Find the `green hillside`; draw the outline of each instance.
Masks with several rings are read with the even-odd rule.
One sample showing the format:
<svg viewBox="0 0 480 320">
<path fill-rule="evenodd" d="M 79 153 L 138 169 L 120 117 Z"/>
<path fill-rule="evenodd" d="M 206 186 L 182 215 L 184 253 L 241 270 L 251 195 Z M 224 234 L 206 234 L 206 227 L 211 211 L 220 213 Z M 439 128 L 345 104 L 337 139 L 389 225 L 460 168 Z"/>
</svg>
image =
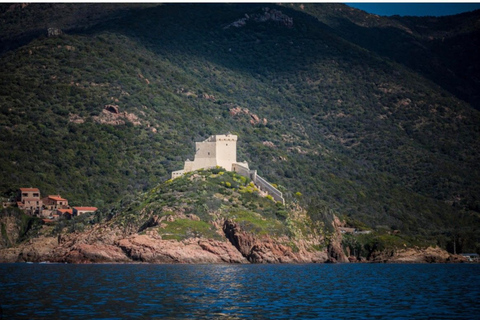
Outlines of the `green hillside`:
<svg viewBox="0 0 480 320">
<path fill-rule="evenodd" d="M 479 187 L 480 113 L 440 85 L 385 52 L 378 52 L 345 36 L 346 31 L 319 19 L 318 12 L 331 7 L 317 5 L 317 13 L 287 6 L 263 5 L 203 5 L 171 4 L 142 9 L 124 7 L 121 13 L 87 23 L 79 17 L 62 26 L 62 20 L 55 22 L 64 34 L 48 37 L 45 32 L 22 44 L 2 35 L 11 46 L 0 57 L 0 151 L 1 191 L 7 194 L 19 187 L 36 186 L 45 194 L 61 193 L 72 205 L 89 204 L 105 208 L 140 191 L 145 191 L 170 177 L 170 172 L 182 168 L 183 161 L 194 156 L 193 144 L 213 134 L 231 132 L 239 136 L 238 159 L 247 161 L 265 178 L 283 187 L 288 201 L 299 191 L 305 206 L 325 205 L 340 215 L 374 228 L 379 225 L 424 238 L 435 238 L 445 248 L 461 235 L 457 248 L 477 250 L 480 202 L 477 195 Z M 14 31 L 18 27 L 10 12 L 2 11 L 2 18 Z M 54 7 L 39 10 L 44 17 L 59 9 L 70 11 L 72 6 Z M 120 114 L 103 111 L 106 105 L 118 106 Z M 243 27 L 230 25 L 247 16 Z M 35 4 L 24 9 L 35 15 Z M 29 30 L 46 30 L 33 25 Z"/>
<path fill-rule="evenodd" d="M 315 231 L 306 229 L 312 224 L 304 220 L 299 228 L 291 218 L 291 210 L 267 197 L 260 196 L 259 191 L 249 179 L 219 168 L 210 170 L 192 172 L 174 180 L 168 180 L 136 198 L 111 215 L 115 224 L 121 227 L 127 232 L 141 232 L 149 228 L 155 227 L 163 239 L 171 239 L 182 240 L 193 236 L 217 239 L 223 238 L 224 234 L 219 234 L 215 222 L 221 226 L 226 219 L 240 223 L 244 229 L 258 235 L 269 235 L 274 237 L 291 236 L 297 231 L 303 237 Z M 305 235 L 301 234 L 304 230 Z"/>
</svg>

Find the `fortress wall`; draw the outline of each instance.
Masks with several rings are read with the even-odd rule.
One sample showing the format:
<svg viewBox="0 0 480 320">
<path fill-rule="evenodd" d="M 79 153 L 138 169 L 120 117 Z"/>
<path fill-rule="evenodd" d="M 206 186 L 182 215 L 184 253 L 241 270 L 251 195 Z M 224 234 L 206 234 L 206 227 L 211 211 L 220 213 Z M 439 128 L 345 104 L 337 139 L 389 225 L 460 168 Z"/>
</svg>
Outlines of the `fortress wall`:
<svg viewBox="0 0 480 320">
<path fill-rule="evenodd" d="M 233 163 L 232 166 L 232 170 L 237 173 L 243 176 L 250 178 L 260 190 L 265 191 L 272 196 L 275 201 L 279 201 L 285 204 L 285 200 L 284 200 L 282 192 L 281 192 L 276 188 L 260 176 L 258 175 L 256 170 L 251 170 L 246 166 L 240 163 Z"/>
<path fill-rule="evenodd" d="M 216 156 L 216 143 L 212 142 L 208 140 L 201 142 L 195 142 L 196 148 L 196 152 L 194 160 L 191 164 L 191 167 L 189 171 L 192 171 L 208 167 L 214 167 L 217 165 Z"/>
<path fill-rule="evenodd" d="M 255 179 L 256 174 L 256 170 L 250 170 L 248 167 L 248 165 L 246 166 L 240 163 L 233 163 L 232 166 L 232 171 L 233 171 L 241 175 L 249 178 L 254 181 Z"/>
<path fill-rule="evenodd" d="M 186 172 L 195 171 L 192 169 L 194 165 L 194 162 L 189 160 L 186 160 L 184 164 L 184 170 L 182 171 Z"/>
<path fill-rule="evenodd" d="M 179 171 L 173 171 L 172 173 L 172 177 L 170 178 L 174 179 L 181 176 L 185 173 L 185 170 L 177 170 Z"/>
<path fill-rule="evenodd" d="M 265 191 L 274 198 L 275 201 L 279 201 L 283 204 L 285 204 L 285 200 L 284 200 L 282 192 L 281 192 L 260 176 L 256 174 L 256 180 L 254 181 L 257 186 L 263 191 Z"/>
</svg>

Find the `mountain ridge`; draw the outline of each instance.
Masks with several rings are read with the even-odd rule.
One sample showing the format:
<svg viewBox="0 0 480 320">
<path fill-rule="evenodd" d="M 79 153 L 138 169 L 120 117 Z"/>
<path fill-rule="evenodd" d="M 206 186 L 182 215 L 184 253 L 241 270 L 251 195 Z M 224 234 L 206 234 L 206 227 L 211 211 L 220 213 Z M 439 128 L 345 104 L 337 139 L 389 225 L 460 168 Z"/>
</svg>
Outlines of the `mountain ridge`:
<svg viewBox="0 0 480 320">
<path fill-rule="evenodd" d="M 418 17 L 398 16 L 386 17 L 369 14 L 357 9 L 346 6 L 332 6 L 328 15 L 323 15 L 319 8 L 325 9 L 314 5 L 301 5 L 302 10 L 310 12 L 321 21 L 332 27 L 332 31 L 348 40 L 372 51 L 380 55 L 394 60 L 418 72 L 458 97 L 468 102 L 477 109 L 479 108 L 478 95 L 480 83 L 476 76 L 480 68 L 477 57 L 480 37 L 478 21 L 480 10 L 442 17 Z"/>
</svg>

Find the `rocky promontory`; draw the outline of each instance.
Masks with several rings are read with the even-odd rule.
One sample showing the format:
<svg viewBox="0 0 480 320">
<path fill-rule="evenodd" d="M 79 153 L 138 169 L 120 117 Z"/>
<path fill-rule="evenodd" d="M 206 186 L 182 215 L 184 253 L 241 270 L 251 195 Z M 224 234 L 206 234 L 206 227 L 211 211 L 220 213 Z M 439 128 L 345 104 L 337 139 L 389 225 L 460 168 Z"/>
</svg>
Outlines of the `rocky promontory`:
<svg viewBox="0 0 480 320">
<path fill-rule="evenodd" d="M 158 263 L 207 264 L 230 263 L 240 264 L 253 263 L 315 263 L 338 262 L 342 263 L 355 262 L 408 263 L 436 263 L 467 262 L 462 256 L 452 255 L 440 248 L 406 249 L 393 252 L 380 252 L 369 260 L 348 259 L 340 253 L 333 253 L 332 249 L 315 251 L 308 250 L 304 247 L 295 253 L 291 247 L 284 245 L 269 237 L 257 239 L 252 235 L 240 230 L 230 222 L 226 222 L 225 227 L 228 231 L 228 240 L 218 240 L 203 238 L 192 238 L 180 241 L 174 240 L 163 240 L 160 236 L 149 234 L 136 234 L 126 237 L 112 238 L 107 241 L 103 238 L 84 233 L 58 237 L 38 237 L 16 247 L 0 249 L 0 263 L 29 262 L 83 263 Z M 93 233 L 99 233 L 101 228 L 97 228 Z M 305 245 L 301 241 L 296 243 L 300 246 Z"/>
<path fill-rule="evenodd" d="M 99 216 L 79 216 L 70 220 L 52 221 L 32 228 L 41 219 L 11 214 L 0 217 L 3 232 L 0 247 L 0 263 L 27 262 L 87 263 L 187 263 L 192 264 L 209 263 L 272 263 L 377 262 L 416 263 L 439 262 L 463 262 L 463 257 L 454 256 L 439 248 L 390 248 L 369 252 L 367 257 L 346 257 L 350 251 L 340 229 L 346 224 L 333 214 L 325 216 L 325 221 L 312 220 L 313 216 L 295 202 L 285 205 L 276 202 L 258 190 L 254 184 L 246 178 L 218 168 L 187 173 L 182 177 L 166 182 L 113 210 L 101 220 Z"/>
<path fill-rule="evenodd" d="M 225 228 L 229 229 L 229 237 L 235 240 L 234 244 L 227 239 L 219 240 L 204 238 L 190 238 L 179 241 L 175 240 L 165 240 L 155 234 L 133 234 L 126 237 L 102 237 L 102 228 L 98 227 L 87 233 L 72 234 L 63 236 L 57 238 L 44 236 L 33 239 L 14 248 L 8 248 L 0 250 L 0 262 L 6 263 L 21 262 L 38 262 L 79 263 L 189 263 L 193 264 L 206 263 L 296 263 L 327 262 L 328 258 L 326 252 L 310 252 L 304 249 L 294 252 L 291 247 L 281 244 L 276 240 L 267 236 L 258 238 L 233 226 L 230 222 L 225 222 Z"/>
</svg>

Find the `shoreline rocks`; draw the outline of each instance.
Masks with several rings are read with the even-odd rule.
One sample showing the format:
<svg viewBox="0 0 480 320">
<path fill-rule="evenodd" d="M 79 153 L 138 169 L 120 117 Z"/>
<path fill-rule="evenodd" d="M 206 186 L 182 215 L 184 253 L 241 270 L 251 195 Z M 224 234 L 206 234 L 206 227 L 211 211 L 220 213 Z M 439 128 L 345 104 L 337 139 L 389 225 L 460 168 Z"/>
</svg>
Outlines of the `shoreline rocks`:
<svg viewBox="0 0 480 320">
<path fill-rule="evenodd" d="M 424 249 L 417 248 L 378 252 L 368 260 L 364 259 L 359 260 L 354 256 L 347 257 L 334 252 L 337 250 L 330 246 L 327 250 L 319 251 L 309 251 L 299 242 L 296 250 L 269 237 L 262 237 L 258 238 L 241 230 L 234 222 L 226 221 L 224 227 L 228 239 L 218 240 L 202 238 L 192 238 L 181 241 L 161 239 L 159 236 L 134 234 L 126 237 L 121 237 L 113 241 L 102 242 L 94 238 L 87 239 L 84 234 L 77 234 L 68 238 L 40 237 L 13 248 L 0 249 L 0 263 L 31 262 L 71 263 L 76 264 L 101 263 L 203 264 L 278 264 L 289 263 L 293 264 L 312 263 L 467 263 L 466 259 L 459 255 L 452 255 L 442 249 L 429 247 Z"/>
<path fill-rule="evenodd" d="M 162 238 L 153 228 L 158 225 L 158 221 L 150 220 L 141 228 L 142 232 L 126 233 L 109 223 L 97 225 L 85 232 L 65 234 L 53 237 L 43 235 L 29 240 L 14 247 L 0 249 L 0 263 L 31 262 L 72 263 L 78 264 L 91 263 L 125 263 L 188 264 L 273 264 L 290 263 L 294 264 L 311 263 L 466 263 L 467 259 L 460 255 L 453 255 L 438 247 L 393 249 L 373 252 L 368 259 L 345 255 L 342 245 L 341 222 L 336 216 L 332 224 L 336 231 L 332 236 L 327 247 L 323 249 L 314 249 L 321 239 L 313 235 L 309 238 L 295 237 L 277 237 L 255 234 L 242 229 L 240 224 L 232 220 L 218 221 L 217 227 L 220 237 L 215 239 L 199 237 L 189 238 L 180 241 Z"/>
</svg>

